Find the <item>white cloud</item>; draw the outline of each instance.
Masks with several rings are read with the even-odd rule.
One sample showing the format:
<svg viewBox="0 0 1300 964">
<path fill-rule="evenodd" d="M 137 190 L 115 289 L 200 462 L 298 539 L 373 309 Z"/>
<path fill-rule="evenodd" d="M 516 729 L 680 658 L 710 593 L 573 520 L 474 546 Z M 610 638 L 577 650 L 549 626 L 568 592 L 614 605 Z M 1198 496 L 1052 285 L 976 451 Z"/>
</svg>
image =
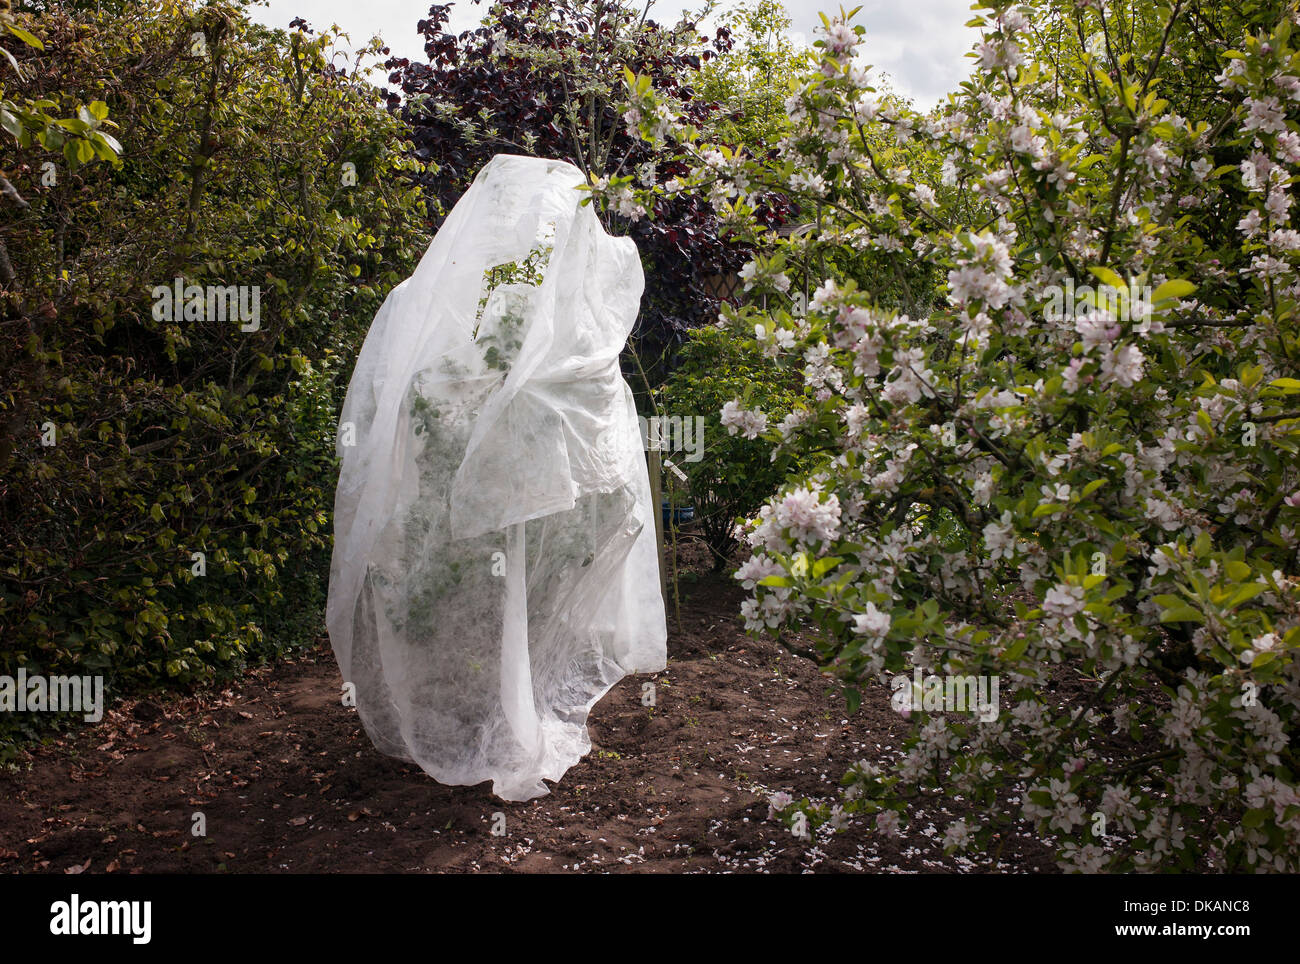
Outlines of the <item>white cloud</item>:
<svg viewBox="0 0 1300 964">
<path fill-rule="evenodd" d="M 977 35 L 963 24 L 971 17 L 969 0 L 911 0 L 903 6 L 894 0 L 862 0 L 862 9 L 853 21 L 866 27 L 866 39 L 862 49 L 865 60 L 889 75 L 895 88 L 925 110 L 939 101 L 968 75 L 970 61 L 964 57 Z M 250 8 L 251 17 L 267 25 L 285 27 L 293 17 L 302 16 L 318 31 L 335 22 L 349 34 L 353 43 L 359 45 L 378 32 L 396 55 L 423 60 L 422 41 L 414 27 L 426 15 L 430 4 L 424 0 L 325 0 L 268 0 Z M 786 0 L 795 39 L 812 40 L 820 23 L 819 10 L 839 10 L 824 0 Z M 488 6 L 462 0 L 451 7 L 450 31 L 457 32 L 476 26 Z M 662 0 L 653 10 L 664 20 L 675 19 L 678 0 Z"/>
<path fill-rule="evenodd" d="M 892 84 L 899 93 L 912 98 L 919 109 L 927 109 L 942 100 L 945 94 L 956 89 L 969 73 L 971 61 L 964 56 L 976 39 L 978 32 L 963 25 L 971 18 L 970 0 L 910 0 L 905 5 L 893 0 L 861 0 L 862 8 L 852 22 L 866 27 L 864 45 L 859 49 L 865 61 L 888 74 Z M 839 10 L 822 0 L 786 0 L 786 7 L 793 22 L 793 29 L 813 40 L 820 23 L 819 10 Z"/>
<path fill-rule="evenodd" d="M 427 0 L 365 0 L 362 4 L 352 0 L 262 0 L 248 9 L 251 19 L 269 26 L 287 28 L 290 21 L 302 16 L 318 33 L 335 23 L 349 34 L 353 44 L 361 45 L 377 34 L 382 36 L 395 55 L 423 59 L 423 40 L 416 30 L 417 22 L 427 17 L 431 2 Z M 456 33 L 477 26 L 487 8 L 487 3 L 476 4 L 463 0 L 452 5 L 450 22 L 446 29 Z"/>
</svg>

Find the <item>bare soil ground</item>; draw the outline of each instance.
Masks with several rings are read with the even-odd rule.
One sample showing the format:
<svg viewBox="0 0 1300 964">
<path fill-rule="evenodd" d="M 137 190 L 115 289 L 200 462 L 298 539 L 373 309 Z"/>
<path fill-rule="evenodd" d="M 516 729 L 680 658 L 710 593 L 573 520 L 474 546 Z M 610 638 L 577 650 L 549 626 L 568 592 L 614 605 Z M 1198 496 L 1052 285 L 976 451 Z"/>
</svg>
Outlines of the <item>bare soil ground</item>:
<svg viewBox="0 0 1300 964">
<path fill-rule="evenodd" d="M 696 571 L 697 581 L 683 585 L 681 626 L 670 625 L 668 668 L 657 676 L 626 678 L 597 705 L 589 722 L 594 749 L 543 798 L 511 805 L 490 796 L 489 786 L 449 787 L 373 749 L 353 711 L 340 703 L 341 678 L 327 644 L 299 659 L 251 671 L 235 685 L 200 695 L 127 701 L 67 739 L 34 750 L 0 779 L 0 871 L 65 873 L 488 872 L 560 872 L 1051 871 L 1053 865 L 1040 845 L 1027 836 L 1008 838 L 1001 855 L 944 855 L 939 841 L 949 820 L 962 815 L 961 803 L 922 801 L 911 811 L 911 824 L 901 837 L 885 837 L 862 819 L 837 834 L 826 828 L 804 841 L 768 815 L 767 795 L 779 791 L 831 801 L 842 774 L 858 759 L 885 760 L 898 751 L 905 728 L 882 690 L 868 695 L 858 713 L 848 717 L 838 685 L 811 663 L 769 641 L 746 638 L 736 615 L 743 595 L 728 579 Z M 651 678 L 657 686 L 655 708 L 641 705 L 642 684 Z"/>
</svg>

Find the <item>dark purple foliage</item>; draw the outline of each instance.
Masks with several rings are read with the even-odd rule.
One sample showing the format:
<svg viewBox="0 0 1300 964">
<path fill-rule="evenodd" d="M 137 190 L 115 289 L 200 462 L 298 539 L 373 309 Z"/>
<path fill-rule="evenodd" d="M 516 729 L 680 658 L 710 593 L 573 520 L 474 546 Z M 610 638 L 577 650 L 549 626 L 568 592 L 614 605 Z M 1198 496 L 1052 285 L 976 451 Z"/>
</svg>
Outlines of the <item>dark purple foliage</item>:
<svg viewBox="0 0 1300 964">
<path fill-rule="evenodd" d="M 491 56 L 495 30 L 504 33 L 505 39 L 552 47 L 577 46 L 591 35 L 592 25 L 566 5 L 541 4 L 536 0 L 502 0 L 496 23 L 456 35 L 444 32 L 451 4 L 435 4 L 417 25 L 425 39 L 426 64 L 399 57 L 388 60 L 389 82 L 402 92 L 385 91 L 389 106 L 408 124 L 417 157 L 439 168 L 423 178 L 423 185 L 449 209 L 485 162 L 498 153 L 526 153 L 570 161 L 589 174 L 610 176 L 630 173 L 646 162 L 657 162 L 656 177 L 659 183 L 686 173 L 684 166 L 657 158 L 648 145 L 627 135 L 621 115 L 609 104 L 598 105 L 595 118 L 588 117 L 583 140 L 592 130 L 611 145 L 602 169 L 594 170 L 589 143 L 578 143 L 570 129 L 554 122 L 566 101 L 566 78 L 540 69 L 530 61 L 510 55 Z M 647 287 L 634 336 L 641 343 L 643 359 L 670 354 L 688 330 L 717 319 L 718 302 L 712 282 L 718 275 L 734 275 L 748 257 L 749 249 L 723 237 L 708 199 L 684 193 L 659 200 L 653 218 L 632 221 L 607 211 L 602 216 L 609 231 L 636 239 L 646 272 Z M 687 121 L 704 130 L 719 106 L 696 99 L 688 82 L 704 60 L 730 49 L 730 33 L 721 28 L 712 40 L 703 40 L 703 52 L 688 53 L 671 44 L 639 46 L 637 59 L 625 65 L 634 72 L 651 76 L 658 88 L 674 94 L 687 104 Z M 422 93 L 461 106 L 470 114 L 486 113 L 486 125 L 496 129 L 499 137 L 471 142 L 457 126 L 437 116 L 429 107 L 410 107 L 409 97 Z M 789 211 L 783 198 L 768 200 L 770 223 L 780 224 Z M 622 71 L 610 71 L 611 96 L 622 90 Z M 539 30 L 536 20 L 543 8 L 553 11 L 556 19 Z M 671 31 L 648 21 L 645 27 L 658 37 Z M 524 147 L 528 135 L 534 138 L 530 151 Z"/>
</svg>

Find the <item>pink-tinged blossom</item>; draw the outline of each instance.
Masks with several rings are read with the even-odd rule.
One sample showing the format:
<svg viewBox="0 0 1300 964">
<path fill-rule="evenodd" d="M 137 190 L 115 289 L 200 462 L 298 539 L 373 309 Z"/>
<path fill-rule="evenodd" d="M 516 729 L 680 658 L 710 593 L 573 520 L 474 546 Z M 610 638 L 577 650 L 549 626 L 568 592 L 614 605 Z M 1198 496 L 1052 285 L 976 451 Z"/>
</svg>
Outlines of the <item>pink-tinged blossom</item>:
<svg viewBox="0 0 1300 964">
<path fill-rule="evenodd" d="M 782 575 L 785 571 L 782 565 L 760 552 L 754 554 L 736 570 L 735 577 L 747 589 L 754 589 L 758 581 L 769 576 Z"/>
<path fill-rule="evenodd" d="M 1000 14 L 999 23 L 1004 33 L 1010 35 L 1024 31 L 1029 28 L 1029 18 L 1018 9 L 1013 7 Z"/>
<path fill-rule="evenodd" d="M 1219 86 L 1226 89 L 1231 86 L 1240 78 L 1244 77 L 1246 70 L 1246 65 L 1243 60 L 1233 59 L 1228 62 L 1221 73 L 1216 75 L 1214 79 Z"/>
<path fill-rule="evenodd" d="M 913 348 L 902 354 L 899 365 L 891 372 L 890 380 L 886 384 L 881 393 L 883 399 L 894 404 L 914 404 L 923 397 L 931 397 L 933 393 L 928 384 L 933 378 L 933 372 L 928 369 L 918 370 L 923 364 L 925 358 L 924 351 L 919 348 Z"/>
<path fill-rule="evenodd" d="M 1081 337 L 1085 350 L 1089 350 L 1102 346 L 1109 346 L 1120 333 L 1120 328 L 1113 318 L 1102 314 L 1088 312 L 1078 315 L 1075 321 L 1075 330 Z"/>
<path fill-rule="evenodd" d="M 744 410 L 737 401 L 733 400 L 724 404 L 720 418 L 721 424 L 728 429 L 728 434 L 734 436 L 738 432 L 748 439 L 755 439 L 766 429 L 767 423 L 766 415 L 757 410 Z"/>
<path fill-rule="evenodd" d="M 816 196 L 821 196 L 825 194 L 827 185 L 825 181 L 819 174 L 799 172 L 793 175 L 790 180 L 790 185 L 794 190 L 803 191 Z"/>
<path fill-rule="evenodd" d="M 825 31 L 825 38 L 826 50 L 834 56 L 840 56 L 852 52 L 853 48 L 861 43 L 861 39 L 849 25 L 843 21 L 835 20 Z"/>
<path fill-rule="evenodd" d="M 1282 223 L 1286 221 L 1292 200 L 1289 190 L 1281 186 L 1276 186 L 1270 190 L 1265 203 L 1265 210 L 1273 222 Z"/>
<path fill-rule="evenodd" d="M 1274 133 L 1286 130 L 1285 115 L 1277 98 L 1271 95 L 1260 98 L 1246 98 L 1244 102 L 1248 109 L 1248 113 L 1243 123 L 1244 128 L 1249 131 L 1257 131 L 1263 133 Z"/>
<path fill-rule="evenodd" d="M 1004 307 L 1010 300 L 1012 292 L 1006 280 L 1011 274 L 1012 264 L 1007 245 L 993 234 L 986 233 L 967 235 L 974 252 L 969 253 L 963 248 L 959 248 L 957 257 L 958 267 L 948 271 L 949 298 L 955 305 L 964 305 L 973 300 L 978 300 L 992 308 Z"/>
<path fill-rule="evenodd" d="M 962 850 L 966 849 L 971 843 L 971 835 L 963 817 L 950 823 L 946 829 L 942 843 L 945 850 L 953 849 Z"/>
<path fill-rule="evenodd" d="M 1240 164 L 1239 168 L 1241 172 L 1243 185 L 1249 192 L 1256 193 L 1263 191 L 1270 173 L 1273 168 L 1273 162 L 1263 153 L 1256 151 Z"/>
<path fill-rule="evenodd" d="M 1180 527 L 1180 523 L 1177 511 L 1171 503 L 1159 498 L 1151 497 L 1146 500 L 1145 509 L 1146 518 L 1154 522 L 1167 531 L 1172 531 Z"/>
<path fill-rule="evenodd" d="M 1240 657 L 1242 663 L 1250 665 L 1258 655 L 1276 650 L 1281 646 L 1282 640 L 1277 634 L 1269 632 L 1254 638 L 1251 643 L 1250 647 L 1243 651 Z"/>
<path fill-rule="evenodd" d="M 1292 164 L 1300 164 L 1300 134 L 1290 130 L 1286 130 L 1278 135 L 1275 140 L 1275 149 L 1279 160 Z"/>
<path fill-rule="evenodd" d="M 793 538 L 799 542 L 830 541 L 837 537 L 840 526 L 841 508 L 838 497 L 834 493 L 824 494 L 814 487 L 792 489 L 775 504 L 774 519 L 777 525 L 788 530 Z"/>
<path fill-rule="evenodd" d="M 1269 232 L 1267 243 L 1281 250 L 1290 252 L 1300 250 L 1300 232 L 1292 229 L 1277 229 Z"/>
<path fill-rule="evenodd" d="M 1058 501 L 1064 503 L 1069 503 L 1072 490 L 1072 486 L 1067 483 L 1043 484 L 1040 489 L 1045 501 L 1049 502 Z"/>
<path fill-rule="evenodd" d="M 986 69 L 1013 68 L 1024 62 L 1024 55 L 1018 44 L 1009 39 L 991 39 L 980 44 L 977 48 L 978 55 L 981 66 Z"/>
<path fill-rule="evenodd" d="M 846 409 L 843 416 L 849 436 L 855 438 L 860 435 L 869 418 L 869 409 L 863 403 L 856 403 Z"/>
<path fill-rule="evenodd" d="M 1129 344 L 1106 354 L 1102 361 L 1101 374 L 1104 382 L 1123 388 L 1130 388 L 1142 379 L 1145 358 L 1138 346 Z"/>
<path fill-rule="evenodd" d="M 828 279 L 815 290 L 808 307 L 810 312 L 817 312 L 825 310 L 839 295 L 838 289 L 833 279 Z"/>
<path fill-rule="evenodd" d="M 896 811 L 890 810 L 884 810 L 877 814 L 876 823 L 876 830 L 886 836 L 893 837 L 899 836 L 900 832 L 901 822 L 899 815 Z"/>
<path fill-rule="evenodd" d="M 1273 78 L 1274 84 L 1278 87 L 1280 92 L 1289 100 L 1296 101 L 1300 101 L 1300 77 L 1292 75 L 1278 75 Z"/>
</svg>

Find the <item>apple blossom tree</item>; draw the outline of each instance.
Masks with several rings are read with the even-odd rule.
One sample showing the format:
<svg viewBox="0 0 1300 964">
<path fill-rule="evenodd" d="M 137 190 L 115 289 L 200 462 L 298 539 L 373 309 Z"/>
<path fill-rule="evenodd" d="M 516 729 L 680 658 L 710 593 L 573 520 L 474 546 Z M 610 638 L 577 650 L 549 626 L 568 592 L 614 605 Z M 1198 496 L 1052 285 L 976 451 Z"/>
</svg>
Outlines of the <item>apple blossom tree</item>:
<svg viewBox="0 0 1300 964">
<path fill-rule="evenodd" d="M 897 833 L 913 802 L 944 793 L 979 803 L 982 818 L 952 821 L 943 838 L 948 849 L 994 848 L 1016 824 L 1031 823 L 1068 870 L 1300 870 L 1297 722 L 1300 709 L 1300 330 L 1297 325 L 1299 238 L 1290 210 L 1300 155 L 1300 56 L 1292 35 L 1300 16 L 1294 3 L 1211 4 L 1197 0 L 984 0 L 972 25 L 981 29 L 970 80 L 926 116 L 879 95 L 856 53 L 864 33 L 848 13 L 824 20 L 817 63 L 785 103 L 793 125 L 770 157 L 705 143 L 691 125 L 662 119 L 679 105 L 645 77 L 628 75 L 629 125 L 647 142 L 690 162 L 689 185 L 708 193 L 720 221 L 761 245 L 743 274 L 756 298 L 724 313 L 753 331 L 755 347 L 803 376 L 808 402 L 775 425 L 742 394 L 721 411 L 723 426 L 810 466 L 742 526 L 751 554 L 736 574 L 751 594 L 742 611 L 751 631 L 817 630 L 814 655 L 843 681 L 851 711 L 873 687 L 891 687 L 912 733 L 897 758 L 855 765 L 834 803 L 802 807 L 815 823 L 870 818 L 881 833 Z M 969 714 L 891 679 L 1000 680 L 1001 712 Z M 752 195 L 779 190 L 816 213 L 806 237 L 775 237 L 753 218 Z M 638 189 L 631 178 L 612 178 L 600 194 Z M 830 248 L 847 256 L 809 261 L 808 252 Z M 799 804 L 782 797 L 773 808 L 787 818 Z M 796 265 L 814 291 L 790 284 Z"/>
</svg>

